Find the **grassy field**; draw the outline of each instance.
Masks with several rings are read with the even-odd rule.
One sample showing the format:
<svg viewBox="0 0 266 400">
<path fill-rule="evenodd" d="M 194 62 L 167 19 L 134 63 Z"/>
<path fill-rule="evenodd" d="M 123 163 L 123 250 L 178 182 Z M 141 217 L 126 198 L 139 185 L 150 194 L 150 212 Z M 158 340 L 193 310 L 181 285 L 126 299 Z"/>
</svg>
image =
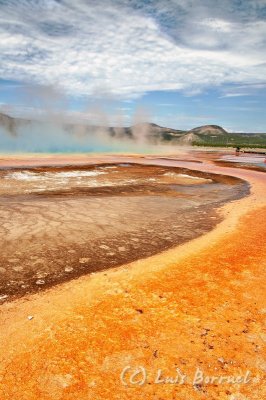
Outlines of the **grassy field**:
<svg viewBox="0 0 266 400">
<path fill-rule="evenodd" d="M 192 144 L 196 146 L 213 147 L 234 147 L 234 148 L 238 146 L 242 148 L 259 148 L 266 149 L 266 134 L 262 133 L 263 134 L 253 134 L 235 133 L 231 134 L 229 133 L 225 135 L 214 136 L 202 135 L 198 135 L 200 139 Z"/>
</svg>

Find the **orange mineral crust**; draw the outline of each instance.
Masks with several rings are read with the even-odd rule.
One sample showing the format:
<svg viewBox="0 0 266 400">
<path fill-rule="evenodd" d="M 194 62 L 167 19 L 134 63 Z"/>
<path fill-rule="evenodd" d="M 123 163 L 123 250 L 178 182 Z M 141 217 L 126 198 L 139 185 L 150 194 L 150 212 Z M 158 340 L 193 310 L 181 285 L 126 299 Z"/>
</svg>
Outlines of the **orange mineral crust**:
<svg viewBox="0 0 266 400">
<path fill-rule="evenodd" d="M 266 310 L 263 284 L 265 280 L 266 252 L 265 242 L 266 232 L 266 206 L 264 202 L 265 185 L 264 176 L 254 173 L 251 197 L 231 203 L 223 208 L 224 220 L 211 232 L 186 244 L 146 259 L 112 270 L 81 278 L 27 298 L 2 305 L 0 320 L 1 324 L 0 355 L 1 383 L 0 400 L 69 400 L 150 399 L 163 400 L 174 399 L 261 400 L 266 397 L 265 385 L 263 380 L 266 367 L 263 351 L 265 336 L 263 332 L 263 321 Z"/>
</svg>

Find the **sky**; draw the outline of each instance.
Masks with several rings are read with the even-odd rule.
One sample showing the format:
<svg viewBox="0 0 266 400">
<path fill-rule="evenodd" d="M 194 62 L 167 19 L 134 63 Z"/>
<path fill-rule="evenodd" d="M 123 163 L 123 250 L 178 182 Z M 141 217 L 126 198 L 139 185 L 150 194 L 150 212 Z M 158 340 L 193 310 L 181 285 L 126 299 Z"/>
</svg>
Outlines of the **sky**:
<svg viewBox="0 0 266 400">
<path fill-rule="evenodd" d="M 16 116 L 31 116 L 42 115 L 43 110 L 65 114 L 69 118 L 91 122 L 104 122 L 110 125 L 130 125 L 143 120 L 178 129 L 187 129 L 207 124 L 221 125 L 229 131 L 248 132 L 266 132 L 266 0 L 147 0 L 143 1 L 131 0 L 0 0 L 0 111 Z"/>
</svg>

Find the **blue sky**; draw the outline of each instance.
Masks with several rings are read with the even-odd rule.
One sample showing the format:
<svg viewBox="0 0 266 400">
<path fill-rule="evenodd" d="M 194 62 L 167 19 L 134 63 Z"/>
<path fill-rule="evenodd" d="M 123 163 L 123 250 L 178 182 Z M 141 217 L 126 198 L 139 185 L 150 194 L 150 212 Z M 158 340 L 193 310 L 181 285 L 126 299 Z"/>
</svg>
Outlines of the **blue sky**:
<svg viewBox="0 0 266 400">
<path fill-rule="evenodd" d="M 231 131 L 266 132 L 265 105 L 266 101 L 266 0 L 243 1 L 239 0 L 155 0 L 151 1 L 121 0 L 102 0 L 98 2 L 86 0 L 5 0 L 0 2 L 0 110 L 12 115 L 27 116 L 42 115 L 43 111 L 62 113 L 66 118 L 113 125 L 129 125 L 146 120 L 174 128 L 187 129 L 210 123 L 220 125 Z"/>
</svg>

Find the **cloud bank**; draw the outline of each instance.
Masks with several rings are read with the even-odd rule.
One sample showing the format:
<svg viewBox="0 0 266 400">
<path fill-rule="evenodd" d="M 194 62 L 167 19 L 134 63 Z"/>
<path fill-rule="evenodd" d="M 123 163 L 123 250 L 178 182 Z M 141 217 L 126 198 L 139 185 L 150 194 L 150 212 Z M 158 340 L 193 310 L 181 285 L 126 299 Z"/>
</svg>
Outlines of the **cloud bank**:
<svg viewBox="0 0 266 400">
<path fill-rule="evenodd" d="M 141 1 L 129 0 L 102 0 L 98 2 L 90 0 L 19 0 L 7 0 L 0 3 L 0 78 L 56 87 L 72 96 L 116 97 L 125 99 L 136 98 L 149 91 L 180 90 L 189 95 L 198 93 L 210 87 L 231 84 L 250 87 L 258 85 L 265 85 L 266 67 L 266 2 L 262 0 L 243 1 L 235 0 L 166 0 Z"/>
</svg>

